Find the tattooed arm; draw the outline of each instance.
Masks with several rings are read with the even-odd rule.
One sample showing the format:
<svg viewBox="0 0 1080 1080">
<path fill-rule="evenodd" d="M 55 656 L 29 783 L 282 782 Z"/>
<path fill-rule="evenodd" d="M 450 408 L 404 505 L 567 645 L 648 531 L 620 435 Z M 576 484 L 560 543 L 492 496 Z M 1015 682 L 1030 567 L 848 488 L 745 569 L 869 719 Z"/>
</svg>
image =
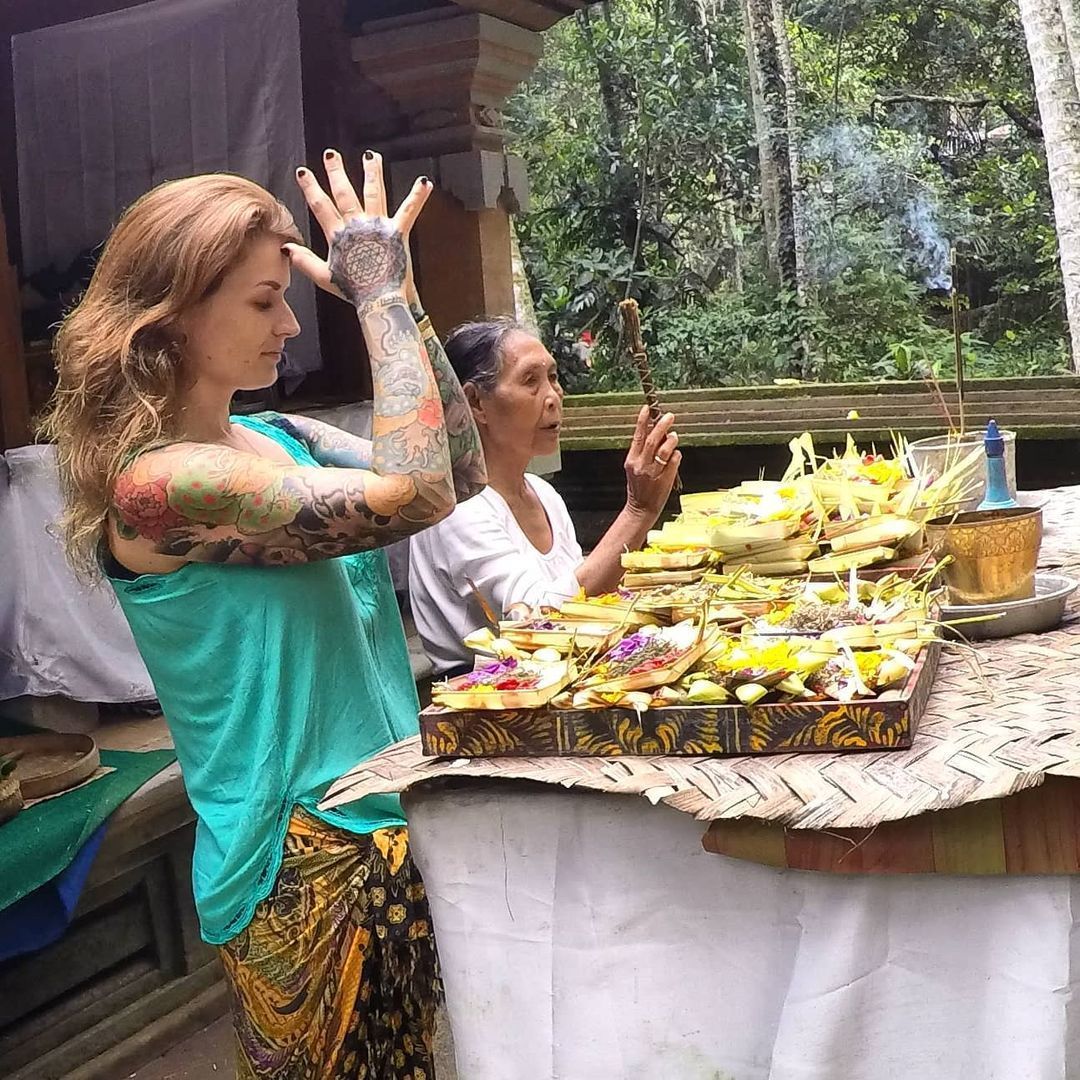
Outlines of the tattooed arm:
<svg viewBox="0 0 1080 1080">
<path fill-rule="evenodd" d="M 402 289 L 423 337 L 427 359 L 433 371 L 445 416 L 456 497 L 462 501 L 477 493 L 487 483 L 483 455 L 471 410 L 437 336 L 423 312 L 416 294 L 406 236 L 403 248 Z M 359 200 L 345 174 L 339 155 L 329 150 L 326 156 L 327 173 L 336 205 L 328 198 L 306 170 L 298 174 L 298 180 L 313 213 L 329 240 L 341 223 L 340 206 L 356 207 Z M 291 244 L 286 246 L 294 265 L 305 273 L 321 288 L 358 305 L 359 298 L 342 269 L 332 258 L 325 262 L 306 248 Z M 381 155 L 369 151 L 364 156 L 364 179 L 363 202 L 369 214 L 385 214 L 386 204 Z M 371 260 L 366 257 L 357 260 L 356 270 L 362 273 L 372 270 Z M 426 194 L 431 190 L 430 182 L 422 177 L 418 182 L 419 189 Z"/>
<path fill-rule="evenodd" d="M 417 300 L 408 305 L 422 338 L 438 388 L 444 412 L 457 501 L 463 502 L 481 491 L 487 482 L 486 468 L 479 437 L 470 407 L 439 339 Z M 352 468 L 371 468 L 372 442 L 315 418 L 297 415 L 266 414 L 262 419 L 284 430 L 306 446 L 320 465 Z"/>
<path fill-rule="evenodd" d="M 121 475 L 113 492 L 115 534 L 120 542 L 138 541 L 141 551 L 188 561 L 274 565 L 328 558 L 393 543 L 443 519 L 455 505 L 449 456 L 439 399 L 416 327 L 403 303 L 385 304 L 367 315 L 376 379 L 374 441 L 370 444 L 315 421 L 328 467 L 287 466 L 224 446 L 184 443 L 142 454 Z M 141 553 L 118 544 L 116 553 L 132 570 Z"/>
<path fill-rule="evenodd" d="M 407 309 L 404 293 L 408 272 L 407 234 L 431 191 L 430 182 L 421 177 L 393 218 L 387 217 L 381 166 L 371 167 L 378 155 L 366 154 L 364 209 L 348 178 L 339 154 L 329 149 L 324 156 L 333 199 L 329 198 L 308 170 L 298 170 L 298 180 L 309 206 L 329 240 L 329 254 L 325 263 L 298 245 L 285 245 L 293 262 L 321 286 L 350 301 L 357 313 L 368 349 L 374 387 L 371 468 L 379 476 L 408 475 L 413 481 L 418 499 L 428 502 L 434 516 L 444 504 L 452 508 L 455 502 L 454 481 L 444 414 L 435 378 L 417 327 Z"/>
<path fill-rule="evenodd" d="M 117 556 L 133 570 L 153 572 L 163 566 L 144 564 L 143 553 L 188 561 L 270 566 L 314 561 L 387 545 L 422 529 L 449 512 L 444 501 L 436 510 L 422 486 L 419 495 L 412 479 L 404 475 L 381 477 L 360 469 L 287 466 L 224 446 L 182 443 L 142 454 L 120 475 L 112 497 Z"/>
<path fill-rule="evenodd" d="M 310 417 L 290 414 L 267 413 L 259 416 L 265 421 L 284 430 L 306 446 L 314 459 L 321 465 L 349 468 L 371 469 L 372 449 L 371 441 L 332 425 Z"/>
<path fill-rule="evenodd" d="M 439 339 L 413 288 L 409 306 L 422 338 L 439 390 L 444 412 L 457 501 L 463 502 L 478 494 L 487 484 L 486 465 L 479 435 L 471 408 Z"/>
</svg>

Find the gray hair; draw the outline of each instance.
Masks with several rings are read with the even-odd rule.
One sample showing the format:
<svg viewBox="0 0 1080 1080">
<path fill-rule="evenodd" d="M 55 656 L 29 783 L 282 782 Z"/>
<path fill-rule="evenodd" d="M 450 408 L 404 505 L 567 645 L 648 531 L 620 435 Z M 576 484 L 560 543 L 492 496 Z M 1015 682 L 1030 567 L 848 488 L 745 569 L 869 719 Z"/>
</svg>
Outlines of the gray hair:
<svg viewBox="0 0 1080 1080">
<path fill-rule="evenodd" d="M 445 350 L 452 366 L 461 383 L 471 382 L 483 393 L 490 393 L 497 383 L 503 357 L 503 347 L 508 336 L 515 332 L 530 333 L 514 319 L 507 317 L 500 317 L 491 320 L 468 322 L 454 329 L 445 342 Z"/>
</svg>

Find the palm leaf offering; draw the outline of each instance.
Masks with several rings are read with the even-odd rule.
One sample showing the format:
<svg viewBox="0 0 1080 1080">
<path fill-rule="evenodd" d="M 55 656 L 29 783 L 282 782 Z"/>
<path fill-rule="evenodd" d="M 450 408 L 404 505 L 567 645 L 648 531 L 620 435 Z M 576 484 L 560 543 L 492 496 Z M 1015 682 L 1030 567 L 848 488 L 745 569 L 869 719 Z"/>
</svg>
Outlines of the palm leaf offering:
<svg viewBox="0 0 1080 1080">
<path fill-rule="evenodd" d="M 600 622 L 578 621 L 541 616 L 537 618 L 499 623 L 500 637 L 516 646 L 527 649 L 553 648 L 567 652 L 580 652 L 606 648 L 620 636 L 621 624 L 612 621 Z"/>
<path fill-rule="evenodd" d="M 520 708 L 537 708 L 546 704 L 575 677 L 575 671 L 569 661 L 543 662 L 510 657 L 478 666 L 473 671 L 432 685 L 432 700 L 437 705 L 452 709 L 469 710 L 498 710 Z"/>
<path fill-rule="evenodd" d="M 647 626 L 627 635 L 597 660 L 581 677 L 580 684 L 582 688 L 598 694 L 638 690 L 668 684 L 678 679 L 710 646 L 717 636 L 715 631 L 706 631 L 706 624 L 688 620 L 671 627 Z"/>
<path fill-rule="evenodd" d="M 647 610 L 640 602 L 642 594 L 621 587 L 611 592 L 599 595 L 587 596 L 583 590 L 574 598 L 563 603 L 559 609 L 562 617 L 569 618 L 604 621 L 618 621 L 622 624 L 632 626 L 648 625 L 659 621 L 658 617 Z"/>
<path fill-rule="evenodd" d="M 623 575 L 622 586 L 634 590 L 668 585 L 673 586 L 694 584 L 705 576 L 706 569 L 703 565 L 694 569 L 684 570 L 660 570 L 648 572 L 628 572 Z"/>
<path fill-rule="evenodd" d="M 908 468 L 906 445 L 898 438 L 889 454 L 862 451 L 850 441 L 841 453 L 820 457 L 809 434 L 791 442 L 791 462 L 780 480 L 749 480 L 729 490 L 683 494 L 678 516 L 650 534 L 644 550 L 624 553 L 620 586 L 600 596 L 578 595 L 562 604 L 476 631 L 466 643 L 485 657 L 473 673 L 433 688 L 435 707 L 421 718 L 426 753 L 473 755 L 759 753 L 908 746 L 935 672 L 939 636 L 937 566 L 924 551 L 924 522 L 959 507 L 971 492 L 982 452 L 955 457 L 939 475 Z"/>
<path fill-rule="evenodd" d="M 966 453 L 954 452 L 940 474 L 916 467 L 911 460 L 905 440 L 897 435 L 889 454 L 860 450 L 849 436 L 844 452 L 827 457 L 819 455 L 808 432 L 790 442 L 791 462 L 781 479 L 748 481 L 728 490 L 682 495 L 679 515 L 648 534 L 649 552 L 707 551 L 725 572 L 745 568 L 760 576 L 841 575 L 852 569 L 878 568 L 919 556 L 925 549 L 923 525 L 928 519 L 959 509 L 975 489 L 984 458 L 981 445 Z"/>
<path fill-rule="evenodd" d="M 676 551 L 667 551 L 647 548 L 639 551 L 625 552 L 621 555 L 621 565 L 624 570 L 641 573 L 669 570 L 674 571 L 694 570 L 707 564 L 712 560 L 712 554 L 707 548 L 692 548 Z"/>
<path fill-rule="evenodd" d="M 533 619 L 501 624 L 499 640 L 490 629 L 479 631 L 469 640 L 483 651 L 503 659 L 433 690 L 435 703 L 448 708 L 492 708 L 540 690 L 539 672 L 573 660 L 581 674 L 543 682 L 543 703 L 578 709 L 631 708 L 639 710 L 693 705 L 840 702 L 870 699 L 904 684 L 925 647 L 938 639 L 933 569 L 912 580 L 894 572 L 871 582 L 850 575 L 847 583 L 755 577 L 745 571 L 711 575 L 708 582 L 643 590 L 630 599 L 617 592 L 591 607 L 620 612 L 623 622 L 576 619 L 565 610 L 547 611 Z M 629 623 L 628 614 L 653 613 L 654 623 Z M 477 694 L 486 695 L 486 705 L 475 705 Z"/>
</svg>

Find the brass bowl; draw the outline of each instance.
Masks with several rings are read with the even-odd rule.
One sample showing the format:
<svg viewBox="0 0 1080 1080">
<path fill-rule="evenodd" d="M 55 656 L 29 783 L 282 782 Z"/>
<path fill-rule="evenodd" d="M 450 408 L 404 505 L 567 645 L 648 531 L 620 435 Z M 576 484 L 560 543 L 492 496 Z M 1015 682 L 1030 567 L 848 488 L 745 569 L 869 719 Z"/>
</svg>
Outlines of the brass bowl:
<svg viewBox="0 0 1080 1080">
<path fill-rule="evenodd" d="M 1034 595 L 1036 566 L 1043 535 L 1042 510 L 1037 508 L 1018 507 L 1004 510 L 975 511 L 933 519 L 926 524 L 927 538 L 939 559 L 950 558 L 942 572 L 953 604 L 983 604 L 1028 599 Z"/>
</svg>

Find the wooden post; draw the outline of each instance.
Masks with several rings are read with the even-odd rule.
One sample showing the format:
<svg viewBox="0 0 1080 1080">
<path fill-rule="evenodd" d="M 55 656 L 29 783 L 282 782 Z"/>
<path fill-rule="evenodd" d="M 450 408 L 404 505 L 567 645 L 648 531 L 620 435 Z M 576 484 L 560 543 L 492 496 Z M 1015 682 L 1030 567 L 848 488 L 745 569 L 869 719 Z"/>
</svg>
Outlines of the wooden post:
<svg viewBox="0 0 1080 1080">
<path fill-rule="evenodd" d="M 28 379 L 23 349 L 20 300 L 17 274 L 8 257 L 7 236 L 2 207 L 0 205 L 0 451 L 27 444 L 31 441 L 31 423 Z"/>
<path fill-rule="evenodd" d="M 429 175 L 437 189 L 414 229 L 414 251 L 418 285 L 434 325 L 442 334 L 466 319 L 514 313 L 510 214 L 527 207 L 527 183 L 521 161 L 505 153 L 500 108 L 508 95 L 529 75 L 542 52 L 542 42 L 536 30 L 481 12 L 462 13 L 458 8 L 443 8 L 363 23 L 351 46 L 361 77 L 379 87 L 401 111 L 395 135 L 372 140 L 389 164 L 390 188 L 395 201 L 403 196 L 418 175 Z M 556 17 L 541 5 L 525 3 L 537 25 Z"/>
<path fill-rule="evenodd" d="M 473 211 L 466 210 L 455 197 L 439 189 L 432 196 L 415 228 L 415 247 L 418 285 L 433 323 L 443 334 L 466 319 L 514 314 L 514 304 L 510 236 L 511 223 L 507 214 L 501 208 L 485 208 Z"/>
</svg>

